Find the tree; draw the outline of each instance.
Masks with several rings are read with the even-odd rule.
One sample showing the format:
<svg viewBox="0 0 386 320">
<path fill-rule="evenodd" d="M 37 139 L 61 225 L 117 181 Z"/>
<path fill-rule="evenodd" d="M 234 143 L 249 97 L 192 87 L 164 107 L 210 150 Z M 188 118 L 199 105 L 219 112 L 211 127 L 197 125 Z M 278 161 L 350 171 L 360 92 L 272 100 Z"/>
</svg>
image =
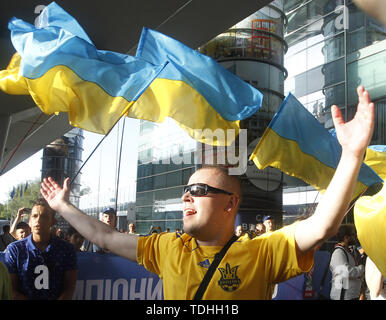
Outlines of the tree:
<svg viewBox="0 0 386 320">
<path fill-rule="evenodd" d="M 4 205 L 0 203 L 0 219 L 5 219 L 6 206 L 4 206 Z"/>
<path fill-rule="evenodd" d="M 80 190 L 80 192 L 79 196 L 83 196 L 88 194 L 91 193 L 91 188 L 87 186 L 86 187 Z"/>
<path fill-rule="evenodd" d="M 9 200 L 4 204 L 0 204 L 0 217 L 4 219 L 8 216 L 8 220 L 12 220 L 12 218 L 16 216 L 18 209 L 22 207 L 30 208 L 35 201 L 39 198 L 40 194 L 40 180 L 36 180 L 34 181 L 28 181 L 20 184 L 11 188 L 9 192 L 10 196 Z M 12 190 L 15 190 L 13 198 L 11 196 Z"/>
</svg>

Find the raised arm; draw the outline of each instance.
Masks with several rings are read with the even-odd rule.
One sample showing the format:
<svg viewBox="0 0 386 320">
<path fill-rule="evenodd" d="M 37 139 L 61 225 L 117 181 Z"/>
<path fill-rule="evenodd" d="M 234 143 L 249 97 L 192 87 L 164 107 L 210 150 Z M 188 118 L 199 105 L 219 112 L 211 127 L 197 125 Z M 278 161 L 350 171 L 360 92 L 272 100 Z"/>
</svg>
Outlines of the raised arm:
<svg viewBox="0 0 386 320">
<path fill-rule="evenodd" d="M 9 231 L 9 234 L 13 236 L 12 237 L 16 239 L 17 238 L 16 231 L 16 227 L 17 225 L 21 220 L 24 215 L 26 215 L 26 213 L 24 213 L 25 208 L 19 208 L 17 214 L 17 215 L 12 224 Z"/>
<path fill-rule="evenodd" d="M 304 254 L 318 246 L 337 233 L 350 203 L 360 168 L 364 157 L 365 151 L 372 137 L 374 125 L 374 105 L 370 100 L 369 94 L 361 85 L 357 90 L 359 101 L 355 116 L 351 121 L 344 123 L 341 113 L 338 107 L 334 105 L 331 109 L 332 116 L 337 135 L 338 140 L 342 147 L 341 159 L 333 177 L 326 191 L 318 205 L 314 214 L 309 218 L 300 222 L 299 223 L 295 233 L 295 238 L 298 251 L 300 255 Z"/>
<path fill-rule="evenodd" d="M 136 261 L 137 240 L 138 236 L 130 234 L 121 233 L 102 222 L 85 214 L 69 202 L 69 178 L 66 178 L 63 185 L 63 188 L 56 183 L 51 177 L 43 179 L 41 186 L 41 192 L 44 197 L 52 208 L 56 211 L 85 238 L 99 246 L 100 248 L 109 250 L 111 252 L 133 261 Z"/>
</svg>

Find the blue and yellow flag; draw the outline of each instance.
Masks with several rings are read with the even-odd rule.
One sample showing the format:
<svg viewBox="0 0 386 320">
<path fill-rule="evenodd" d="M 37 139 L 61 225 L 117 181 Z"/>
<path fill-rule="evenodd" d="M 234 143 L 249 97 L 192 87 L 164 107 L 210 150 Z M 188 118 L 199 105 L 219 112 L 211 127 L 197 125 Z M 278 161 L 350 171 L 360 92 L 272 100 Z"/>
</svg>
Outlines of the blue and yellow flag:
<svg viewBox="0 0 386 320">
<path fill-rule="evenodd" d="M 386 179 L 386 145 L 372 145 L 367 148 L 365 157 L 364 162 L 374 170 L 382 179 Z"/>
<path fill-rule="evenodd" d="M 290 93 L 285 99 L 270 123 L 252 154 L 250 158 L 256 165 L 260 169 L 270 166 L 277 168 L 287 174 L 301 179 L 311 185 L 322 193 L 326 190 L 334 174 L 341 155 L 341 147 L 336 138 L 332 136 L 306 108 Z M 358 196 L 370 186 L 383 181 L 373 170 L 366 165 L 362 164 L 354 194 L 354 198 Z"/>
<path fill-rule="evenodd" d="M 357 232 L 358 240 L 366 253 L 376 265 L 385 278 L 386 276 L 386 191 L 386 187 L 385 184 L 381 191 L 372 196 L 364 196 L 359 198 L 356 202 L 354 208 L 354 221 Z M 386 145 L 375 145 L 368 147 L 364 161 L 368 165 L 380 176 L 384 179 L 386 178 Z"/>
<path fill-rule="evenodd" d="M 131 56 L 108 51 L 97 50 L 91 41 L 76 20 L 55 3 L 51 3 L 44 9 L 39 18 L 40 25 L 36 27 L 22 20 L 14 18 L 10 21 L 8 26 L 11 31 L 11 40 L 17 52 L 6 70 L 0 71 L 0 88 L 7 93 L 14 94 L 30 94 L 39 108 L 46 114 L 51 114 L 61 112 L 68 112 L 70 124 L 97 133 L 106 134 L 149 85 L 165 65 L 154 65 Z"/>
<path fill-rule="evenodd" d="M 14 198 L 16 193 L 15 188 L 14 186 L 12 190 L 10 193 L 10 198 L 13 199 Z"/>
<path fill-rule="evenodd" d="M 218 139 L 214 130 L 234 129 L 233 140 L 239 131 L 239 121 L 255 113 L 261 106 L 262 94 L 256 89 L 225 69 L 212 59 L 193 50 L 173 39 L 163 34 L 144 28 L 136 57 L 108 51 L 97 50 L 87 35 L 74 18 L 53 2 L 45 8 L 39 17 L 39 27 L 34 26 L 19 19 L 14 18 L 10 21 L 11 39 L 17 52 L 6 70 L 0 71 L 0 89 L 11 94 L 30 94 L 41 110 L 47 114 L 68 112 L 71 125 L 90 131 L 106 134 L 123 114 L 139 119 L 161 122 L 167 117 L 172 118 L 194 138 L 203 142 L 219 145 L 231 144 L 221 133 Z"/>
<path fill-rule="evenodd" d="M 213 132 L 218 129 L 224 130 L 231 129 L 235 130 L 237 135 L 239 131 L 239 121 L 256 113 L 261 107 L 263 95 L 255 88 L 224 68 L 213 59 L 194 50 L 174 39 L 156 31 L 144 27 L 135 56 L 155 65 L 169 62 L 128 112 L 129 117 L 139 118 L 157 122 L 163 122 L 166 116 L 172 118 L 195 139 L 211 144 L 220 145 L 229 144 L 233 141 L 225 142 L 215 138 L 212 144 L 199 130 L 208 129 Z"/>
</svg>

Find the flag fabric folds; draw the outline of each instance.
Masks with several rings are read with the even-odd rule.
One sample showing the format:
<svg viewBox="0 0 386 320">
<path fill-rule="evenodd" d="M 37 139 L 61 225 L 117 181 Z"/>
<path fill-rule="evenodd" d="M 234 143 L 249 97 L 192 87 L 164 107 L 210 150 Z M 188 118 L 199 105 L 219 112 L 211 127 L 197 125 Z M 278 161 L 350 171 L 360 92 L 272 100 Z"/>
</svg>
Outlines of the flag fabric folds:
<svg viewBox="0 0 386 320">
<path fill-rule="evenodd" d="M 144 28 L 141 37 L 136 57 L 109 51 L 97 50 L 83 29 L 74 18 L 54 2 L 44 8 L 39 17 L 38 28 L 15 17 L 7 25 L 11 31 L 11 40 L 17 52 L 6 70 L 0 71 L 0 89 L 11 94 L 30 94 L 40 109 L 47 114 L 68 112 L 71 125 L 82 128 L 89 131 L 106 134 L 122 115 L 140 119 L 161 122 L 167 117 L 172 118 L 194 138 L 203 142 L 209 142 L 213 137 L 209 131 L 234 129 L 237 136 L 240 128 L 239 121 L 252 115 L 261 107 L 262 95 L 259 91 L 224 68 L 214 60 L 158 32 Z M 220 138 L 214 137 L 213 145 L 228 145 L 233 141 L 225 141 L 220 134 Z M 209 132 L 209 139 L 203 138 Z"/>
<path fill-rule="evenodd" d="M 167 61 L 168 63 L 156 78 L 128 112 L 128 116 L 159 122 L 163 121 L 166 116 L 172 118 L 193 137 L 198 140 L 211 144 L 220 145 L 229 144 L 233 141 L 225 142 L 215 138 L 213 143 L 207 140 L 201 133 L 200 129 L 209 129 L 213 132 L 217 129 L 234 129 L 239 134 L 239 120 L 245 119 L 257 112 L 261 107 L 263 95 L 255 88 L 224 68 L 213 59 L 194 50 L 174 39 L 151 29 L 144 28 L 142 32 L 136 55 L 136 57 L 156 65 Z"/>
<path fill-rule="evenodd" d="M 162 69 L 164 65 L 154 65 L 128 55 L 107 51 L 97 50 L 76 20 L 54 2 L 44 8 L 40 16 L 40 25 L 36 27 L 22 20 L 14 18 L 10 21 L 8 26 L 11 31 L 11 40 L 17 52 L 7 69 L 0 72 L 0 88 L 4 91 L 11 94 L 30 94 L 39 108 L 46 114 L 51 114 L 61 112 L 68 112 L 71 125 L 97 133 L 106 134 L 142 93 Z"/>
<path fill-rule="evenodd" d="M 386 179 L 386 145 L 372 145 L 367 148 L 364 162 L 374 170 L 382 179 Z"/>
<path fill-rule="evenodd" d="M 373 261 L 382 273 L 385 278 L 386 276 L 386 234 L 385 230 L 386 226 L 386 186 L 384 185 L 381 191 L 372 196 L 363 196 L 356 201 L 354 208 L 354 221 L 357 232 L 358 239 L 366 253 Z M 384 179 L 386 178 L 386 145 L 375 145 L 368 147 L 364 161 L 368 165 L 379 175 Z"/>
<path fill-rule="evenodd" d="M 314 187 L 323 194 L 332 178 L 339 161 L 341 153 L 341 146 L 335 137 L 331 135 L 307 109 L 290 93 L 285 99 L 276 113 L 250 157 L 259 169 L 263 169 L 268 166 L 276 167 L 287 174 L 301 179 Z M 373 170 L 366 165 L 362 164 L 354 194 L 354 198 L 358 196 L 370 186 L 383 181 Z"/>
<path fill-rule="evenodd" d="M 15 188 L 14 186 L 12 190 L 10 193 L 10 198 L 13 199 L 14 198 L 16 193 Z"/>
</svg>

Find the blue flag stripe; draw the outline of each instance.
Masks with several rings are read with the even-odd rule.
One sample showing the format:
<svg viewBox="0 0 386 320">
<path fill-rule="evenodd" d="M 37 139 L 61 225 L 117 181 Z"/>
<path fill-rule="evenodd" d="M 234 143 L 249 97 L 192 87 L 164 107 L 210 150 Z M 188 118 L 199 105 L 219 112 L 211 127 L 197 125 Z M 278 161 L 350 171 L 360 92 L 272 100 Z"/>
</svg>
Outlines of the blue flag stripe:
<svg viewBox="0 0 386 320">
<path fill-rule="evenodd" d="M 223 67 L 213 59 L 194 50 L 174 39 L 156 31 L 144 27 L 141 37 L 136 56 L 156 65 L 168 60 L 169 63 L 158 77 L 166 79 L 182 81 L 188 84 L 203 96 L 206 100 L 224 119 L 231 121 L 242 120 L 254 114 L 261 106 L 263 96 L 260 91 L 250 85 Z"/>
<path fill-rule="evenodd" d="M 341 153 L 341 146 L 335 137 L 329 133 L 309 111 L 290 93 L 285 99 L 269 125 L 269 127 L 273 130 L 280 136 L 285 139 L 296 141 L 303 152 L 317 159 L 327 166 L 336 169 L 340 159 Z M 383 181 L 370 167 L 363 163 L 357 179 L 368 186 Z"/>
</svg>

